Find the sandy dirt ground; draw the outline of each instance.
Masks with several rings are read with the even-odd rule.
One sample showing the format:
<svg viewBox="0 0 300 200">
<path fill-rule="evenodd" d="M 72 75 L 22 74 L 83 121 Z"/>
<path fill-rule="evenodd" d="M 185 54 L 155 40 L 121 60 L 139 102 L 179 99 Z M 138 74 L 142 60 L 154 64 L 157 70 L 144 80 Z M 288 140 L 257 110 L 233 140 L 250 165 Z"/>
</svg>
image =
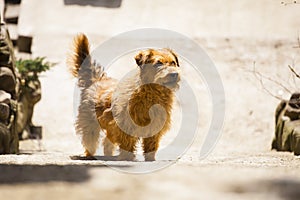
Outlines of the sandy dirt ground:
<svg viewBox="0 0 300 200">
<path fill-rule="evenodd" d="M 195 34 L 194 31 L 201 32 L 200 28 L 186 28 L 186 23 L 180 27 L 174 25 L 173 29 L 184 32 L 198 43 L 215 63 L 221 77 L 225 91 L 226 114 L 222 133 L 213 151 L 204 159 L 199 159 L 200 150 L 211 119 L 211 106 L 209 93 L 204 81 L 193 77 L 188 63 L 183 62 L 182 66 L 185 78 L 195 85 L 200 109 L 199 132 L 189 149 L 175 164 L 155 172 L 142 174 L 131 174 L 118 171 L 106 166 L 111 165 L 126 170 L 136 167 L 137 163 L 143 165 L 143 162 L 120 162 L 102 159 L 96 160 L 82 160 L 75 158 L 83 153 L 79 138 L 75 134 L 73 126 L 74 118 L 73 103 L 75 80 L 71 78 L 66 68 L 65 59 L 72 36 L 77 32 L 72 21 L 70 31 L 54 26 L 34 31 L 33 56 L 47 56 L 52 61 L 57 63 L 51 70 L 41 75 L 43 99 L 37 104 L 34 117 L 34 123 L 43 126 L 43 137 L 41 141 L 24 141 L 20 143 L 21 155 L 0 155 L 0 189 L 1 199 L 161 199 L 275 199 L 295 200 L 300 199 L 300 158 L 288 152 L 271 151 L 271 143 L 274 132 L 274 112 L 279 101 L 265 92 L 253 73 L 253 67 L 266 76 L 273 77 L 293 91 L 299 90 L 298 81 L 292 76 L 287 66 L 292 65 L 299 69 L 300 48 L 294 48 L 297 44 L 297 26 L 300 22 L 295 10 L 300 9 L 299 5 L 287 8 L 277 2 L 276 6 L 269 5 L 270 1 L 265 1 L 260 8 L 258 1 L 250 1 L 257 6 L 248 7 L 256 13 L 246 12 L 249 2 L 234 4 L 235 0 L 229 2 L 217 16 L 220 22 L 226 23 L 219 33 L 215 27 L 218 23 L 207 25 L 201 21 L 197 23 L 207 26 L 203 34 Z M 94 46 L 118 32 L 114 31 L 115 25 L 103 34 L 85 25 L 83 29 L 87 32 Z M 198 16 L 192 3 L 202 11 L 208 9 L 207 13 L 217 7 L 204 0 L 202 4 L 192 1 L 183 7 Z M 264 79 L 264 85 L 274 94 L 287 98 L 289 94 L 278 85 Z M 124 16 L 128 10 L 141 6 L 145 13 L 153 4 L 149 3 L 145 6 L 123 1 L 120 12 Z M 124 65 L 130 67 L 135 66 L 131 54 L 116 62 L 115 66 Z M 162 149 L 176 136 L 176 120 L 174 127 L 162 142 Z M 243 16 L 246 21 L 242 26 L 231 20 L 232 16 Z M 117 8 L 110 13 L 103 8 L 102 15 L 113 15 L 113 21 L 117 23 Z M 79 7 L 82 9 L 91 10 L 91 14 L 86 19 L 97 15 L 94 7 Z M 112 76 L 119 77 L 120 72 L 116 67 L 108 73 Z M 162 158 L 147 165 L 158 165 L 167 161 Z M 254 23 L 258 16 L 263 16 L 266 23 Z M 255 32 L 255 28 L 251 29 L 252 23 L 263 29 Z M 160 6 L 158 12 L 170 5 L 166 3 Z M 144 14 L 142 20 L 149 21 L 148 15 Z M 225 13 L 229 9 L 232 13 L 229 18 Z M 237 36 L 231 33 L 237 32 L 240 26 L 241 31 Z M 75 11 L 80 8 L 75 5 L 70 5 Z M 207 21 L 213 20 L 214 16 L 210 14 Z M 276 22 L 282 26 L 286 23 L 286 27 L 276 27 Z M 254 31 L 254 35 L 248 34 L 248 29 Z M 102 152 L 100 147 L 98 154 L 101 158 Z M 164 27 L 163 21 L 157 26 Z M 280 9 L 290 9 L 288 13 Z M 47 7 L 43 2 L 40 8 Z M 193 15 L 188 13 L 186 19 Z M 180 110 L 178 104 L 175 110 Z M 59 5 L 53 2 L 54 7 Z M 253 15 L 254 22 L 250 20 Z"/>
</svg>

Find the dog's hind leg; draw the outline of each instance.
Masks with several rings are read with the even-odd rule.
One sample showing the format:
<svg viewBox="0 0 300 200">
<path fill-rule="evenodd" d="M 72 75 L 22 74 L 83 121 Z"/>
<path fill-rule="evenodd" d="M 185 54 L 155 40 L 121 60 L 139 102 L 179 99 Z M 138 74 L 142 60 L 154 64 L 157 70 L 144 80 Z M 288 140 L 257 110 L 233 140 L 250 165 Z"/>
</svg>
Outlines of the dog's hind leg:
<svg viewBox="0 0 300 200">
<path fill-rule="evenodd" d="M 127 134 L 125 133 L 121 133 L 118 138 L 119 148 L 120 153 L 118 157 L 118 160 L 126 160 L 131 161 L 135 160 L 136 142 L 137 144 L 138 138 L 135 137 Z"/>
<path fill-rule="evenodd" d="M 95 153 L 98 147 L 100 134 L 100 126 L 96 118 L 96 116 L 95 112 L 87 102 L 88 101 L 84 101 L 79 107 L 79 110 L 77 118 L 75 125 L 76 133 L 81 136 L 81 142 L 85 150 L 85 155 L 88 156 L 93 156 Z"/>
<path fill-rule="evenodd" d="M 103 141 L 104 153 L 105 156 L 113 156 L 114 151 L 115 147 L 115 140 L 114 142 L 110 136 L 110 134 L 111 133 L 107 132 L 107 135 Z"/>
<path fill-rule="evenodd" d="M 98 147 L 100 134 L 100 129 L 99 125 L 97 126 L 93 126 L 90 124 L 88 125 L 87 123 L 87 126 L 83 127 L 81 127 L 82 131 L 81 137 L 81 142 L 85 150 L 85 156 L 89 157 L 94 155 Z"/>
<path fill-rule="evenodd" d="M 155 135 L 147 138 L 143 138 L 143 149 L 144 153 L 145 161 L 155 161 L 155 156 L 159 146 L 159 142 L 161 138 L 162 135 L 158 133 L 158 134 Z"/>
<path fill-rule="evenodd" d="M 101 130 L 94 130 L 90 132 L 83 135 L 82 138 L 82 145 L 84 146 L 85 150 L 85 156 L 89 157 L 94 155 L 98 147 L 99 142 L 99 138 L 100 134 L 99 131 Z"/>
</svg>

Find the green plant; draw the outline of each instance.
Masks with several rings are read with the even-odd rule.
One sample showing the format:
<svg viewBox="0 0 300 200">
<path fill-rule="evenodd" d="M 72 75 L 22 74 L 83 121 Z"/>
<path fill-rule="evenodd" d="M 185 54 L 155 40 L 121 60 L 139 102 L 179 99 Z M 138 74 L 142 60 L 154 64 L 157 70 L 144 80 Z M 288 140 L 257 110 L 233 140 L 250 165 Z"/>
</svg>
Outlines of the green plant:
<svg viewBox="0 0 300 200">
<path fill-rule="evenodd" d="M 17 61 L 16 62 L 16 66 L 18 70 L 22 77 L 25 77 L 33 75 L 33 76 L 37 76 L 40 73 L 49 70 L 52 65 L 53 67 L 53 63 L 47 62 L 45 61 L 45 57 L 38 57 L 34 59 L 25 59 L 27 60 L 20 59 Z"/>
<path fill-rule="evenodd" d="M 16 63 L 16 67 L 18 70 L 21 76 L 21 84 L 26 87 L 30 87 L 28 85 L 31 81 L 35 81 L 38 80 L 38 74 L 45 71 L 49 70 L 54 64 L 55 63 L 47 62 L 45 61 L 45 57 L 38 57 L 34 59 L 24 59 L 26 60 L 21 59 L 17 60 Z"/>
</svg>

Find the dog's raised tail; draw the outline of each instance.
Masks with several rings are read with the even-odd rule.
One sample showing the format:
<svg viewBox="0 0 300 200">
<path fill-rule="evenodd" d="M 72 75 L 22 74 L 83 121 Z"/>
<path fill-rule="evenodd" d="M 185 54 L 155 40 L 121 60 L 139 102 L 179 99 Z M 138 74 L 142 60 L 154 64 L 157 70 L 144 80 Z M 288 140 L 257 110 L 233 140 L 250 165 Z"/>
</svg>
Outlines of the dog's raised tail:
<svg viewBox="0 0 300 200">
<path fill-rule="evenodd" d="M 90 50 L 89 43 L 88 39 L 85 34 L 77 34 L 79 35 L 75 36 L 73 43 L 73 47 L 72 52 L 68 57 L 67 63 L 70 71 L 71 73 L 74 77 L 78 77 L 80 68 L 82 67 L 89 68 L 91 65 Z"/>
</svg>

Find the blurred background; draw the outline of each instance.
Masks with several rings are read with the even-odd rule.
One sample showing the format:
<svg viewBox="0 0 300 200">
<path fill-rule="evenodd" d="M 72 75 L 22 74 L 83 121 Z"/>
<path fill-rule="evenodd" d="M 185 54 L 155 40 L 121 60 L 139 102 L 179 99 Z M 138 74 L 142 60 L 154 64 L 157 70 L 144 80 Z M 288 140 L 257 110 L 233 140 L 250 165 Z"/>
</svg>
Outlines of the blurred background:
<svg viewBox="0 0 300 200">
<path fill-rule="evenodd" d="M 294 200 L 300 199 L 300 159 L 292 153 L 271 151 L 271 143 L 274 136 L 274 113 L 279 100 L 272 97 L 276 95 L 287 99 L 290 94 L 282 90 L 278 82 L 284 85 L 294 92 L 299 90 L 298 81 L 294 79 L 287 66 L 291 65 L 300 71 L 299 64 L 300 4 L 296 1 L 264 0 L 178 0 L 174 1 L 162 0 L 143 1 L 133 0 L 6 0 L 0 0 L 1 11 L 13 41 L 17 58 L 34 58 L 42 56 L 55 64 L 50 70 L 41 74 L 42 99 L 36 106 L 33 123 L 43 126 L 43 141 L 28 140 L 20 142 L 20 155 L 0 155 L 0 192 L 3 198 L 18 199 L 179 199 L 280 199 Z M 167 29 L 181 33 L 197 42 L 214 62 L 222 78 L 226 97 L 226 117 L 221 136 L 215 148 L 207 158 L 200 160 L 198 156 L 205 134 L 210 122 L 210 104 L 209 91 L 203 82 L 190 76 L 190 81 L 195 83 L 199 97 L 199 103 L 203 108 L 199 125 L 202 134 L 198 135 L 185 155 L 172 166 L 149 174 L 137 175 L 122 173 L 106 167 L 106 160 L 91 161 L 71 159 L 75 155 L 80 155 L 83 151 L 79 140 L 74 133 L 73 97 L 75 81 L 71 78 L 66 67 L 66 57 L 72 43 L 72 39 L 78 32 L 85 33 L 89 38 L 93 49 L 114 35 L 139 28 L 158 28 Z M 277 81 L 264 80 L 262 85 L 253 72 L 254 65 L 259 72 Z M 132 67 L 136 64 L 130 56 L 116 63 Z M 115 162 L 115 165 L 129 167 L 135 163 Z M 265 91 L 264 87 L 271 91 L 272 96 Z M 189 79 L 188 69 L 184 75 Z M 115 76 L 117 72 L 111 71 L 111 76 Z"/>
</svg>

